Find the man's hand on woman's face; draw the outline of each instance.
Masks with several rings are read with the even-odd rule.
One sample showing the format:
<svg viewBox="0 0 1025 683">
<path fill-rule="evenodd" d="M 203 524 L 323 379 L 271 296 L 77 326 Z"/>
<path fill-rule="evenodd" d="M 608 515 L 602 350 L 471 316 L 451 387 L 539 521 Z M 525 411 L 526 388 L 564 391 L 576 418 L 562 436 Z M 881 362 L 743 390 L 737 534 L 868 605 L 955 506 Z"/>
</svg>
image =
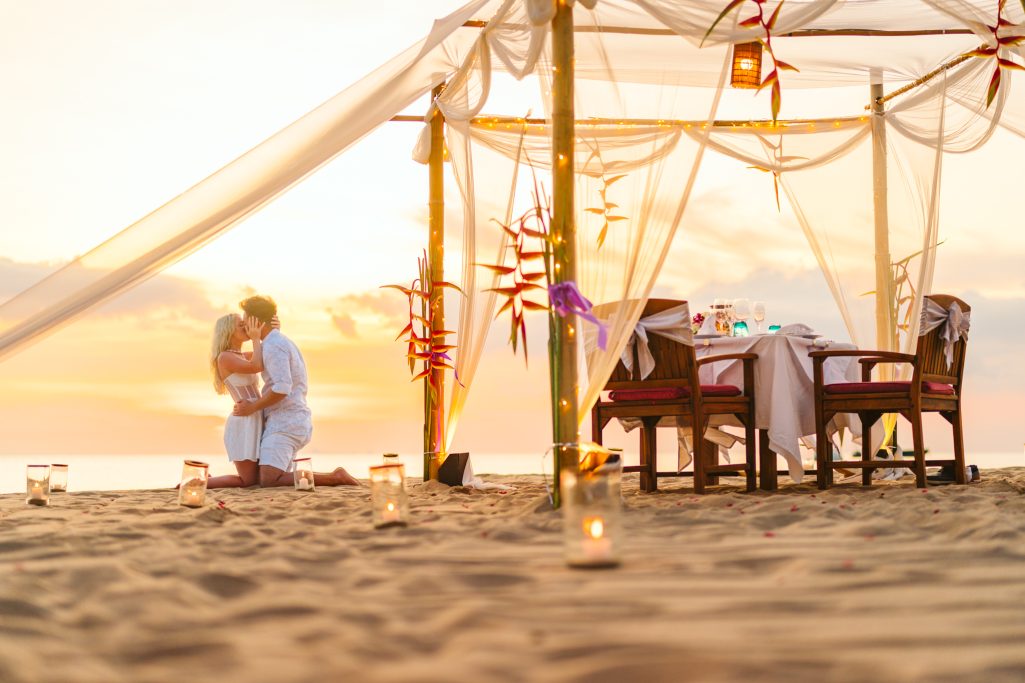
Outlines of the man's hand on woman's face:
<svg viewBox="0 0 1025 683">
<path fill-rule="evenodd" d="M 280 329 L 281 325 L 280 326 L 280 321 L 277 315 L 275 315 L 271 318 L 270 325 L 271 329 Z"/>
<path fill-rule="evenodd" d="M 250 340 L 256 340 L 261 338 L 263 325 L 259 320 L 251 316 L 244 318 L 243 327 L 246 334 Z"/>
</svg>

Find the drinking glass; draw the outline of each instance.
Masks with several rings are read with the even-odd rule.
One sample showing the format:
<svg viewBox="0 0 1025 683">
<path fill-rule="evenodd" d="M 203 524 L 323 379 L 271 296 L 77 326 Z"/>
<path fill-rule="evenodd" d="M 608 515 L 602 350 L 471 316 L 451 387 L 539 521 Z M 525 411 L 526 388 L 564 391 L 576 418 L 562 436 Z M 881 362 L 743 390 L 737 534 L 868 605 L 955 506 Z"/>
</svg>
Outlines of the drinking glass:
<svg viewBox="0 0 1025 683">
<path fill-rule="evenodd" d="M 765 304 L 761 301 L 756 301 L 753 305 L 753 317 L 756 322 L 757 328 L 759 335 L 762 331 L 762 323 L 765 319 Z"/>
<path fill-rule="evenodd" d="M 728 334 L 730 330 L 727 314 L 726 300 L 723 298 L 714 298 L 713 309 L 715 332 L 720 335 Z"/>
<path fill-rule="evenodd" d="M 733 301 L 733 316 L 736 322 L 733 327 L 733 336 L 748 336 L 748 329 L 746 321 L 750 314 L 750 304 L 747 298 L 738 298 Z"/>
</svg>

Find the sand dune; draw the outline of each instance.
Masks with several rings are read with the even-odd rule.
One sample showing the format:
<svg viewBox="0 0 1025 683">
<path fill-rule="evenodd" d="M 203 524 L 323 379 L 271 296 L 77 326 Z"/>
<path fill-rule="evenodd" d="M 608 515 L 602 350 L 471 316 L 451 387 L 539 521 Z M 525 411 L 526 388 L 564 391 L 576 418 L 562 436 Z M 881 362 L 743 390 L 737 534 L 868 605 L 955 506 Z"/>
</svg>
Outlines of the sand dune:
<svg viewBox="0 0 1025 683">
<path fill-rule="evenodd" d="M 1025 681 L 1025 468 L 985 471 L 980 484 L 916 489 L 905 481 L 819 492 L 810 486 L 790 487 L 777 494 L 719 491 L 700 498 L 683 489 L 641 495 L 634 477 L 625 478 L 626 562 L 616 571 L 569 570 L 562 563 L 559 514 L 545 509 L 540 477 L 491 477 L 517 487 L 512 493 L 489 493 L 418 484 L 412 487 L 414 527 L 376 531 L 371 528 L 368 489 L 322 489 L 304 496 L 287 489 L 212 491 L 212 503 L 201 509 L 179 508 L 172 490 L 56 494 L 49 508 L 28 507 L 21 496 L 0 496 L 0 682 L 210 681 L 221 683 L 336 681 L 864 681 Z"/>
</svg>

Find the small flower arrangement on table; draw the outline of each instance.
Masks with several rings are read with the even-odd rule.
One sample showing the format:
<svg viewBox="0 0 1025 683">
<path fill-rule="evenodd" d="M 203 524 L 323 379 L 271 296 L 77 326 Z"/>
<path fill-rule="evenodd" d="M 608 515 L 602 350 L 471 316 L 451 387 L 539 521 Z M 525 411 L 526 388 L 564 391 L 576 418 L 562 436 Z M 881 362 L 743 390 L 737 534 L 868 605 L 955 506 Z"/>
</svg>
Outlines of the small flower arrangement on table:
<svg viewBox="0 0 1025 683">
<path fill-rule="evenodd" d="M 692 316 L 691 325 L 691 329 L 693 334 L 698 334 L 705 320 L 705 315 L 699 311 Z"/>
</svg>

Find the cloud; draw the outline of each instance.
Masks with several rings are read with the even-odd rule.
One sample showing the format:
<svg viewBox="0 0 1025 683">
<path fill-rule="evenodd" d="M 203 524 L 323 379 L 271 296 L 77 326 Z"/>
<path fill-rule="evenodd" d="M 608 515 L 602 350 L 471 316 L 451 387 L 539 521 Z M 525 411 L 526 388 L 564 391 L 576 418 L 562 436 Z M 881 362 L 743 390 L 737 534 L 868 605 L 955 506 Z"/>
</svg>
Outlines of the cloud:
<svg viewBox="0 0 1025 683">
<path fill-rule="evenodd" d="M 332 325 L 341 333 L 343 337 L 358 338 L 355 321 L 350 315 L 343 313 L 332 313 Z"/>
<path fill-rule="evenodd" d="M 407 323 L 408 304 L 400 293 L 393 290 L 372 290 L 350 294 L 337 298 L 326 310 L 331 316 L 332 324 L 343 337 L 355 339 L 360 337 L 358 330 L 365 328 L 374 328 L 398 331 Z"/>
</svg>

